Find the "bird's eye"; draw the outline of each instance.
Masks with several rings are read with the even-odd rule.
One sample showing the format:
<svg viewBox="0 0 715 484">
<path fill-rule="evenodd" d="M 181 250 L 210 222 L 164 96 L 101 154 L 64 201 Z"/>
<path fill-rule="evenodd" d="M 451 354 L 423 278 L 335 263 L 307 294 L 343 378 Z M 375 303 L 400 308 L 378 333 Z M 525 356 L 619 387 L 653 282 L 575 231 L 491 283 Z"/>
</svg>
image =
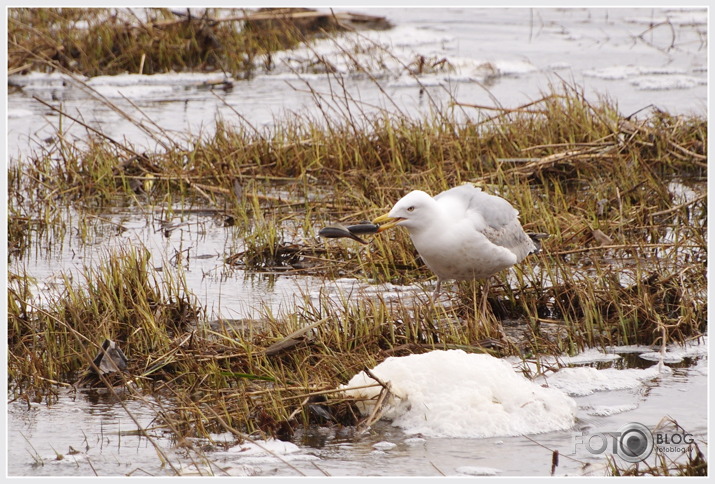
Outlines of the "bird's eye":
<svg viewBox="0 0 715 484">
<path fill-rule="evenodd" d="M 411 206 L 406 209 L 409 212 L 413 212 L 415 208 L 414 206 Z"/>
</svg>

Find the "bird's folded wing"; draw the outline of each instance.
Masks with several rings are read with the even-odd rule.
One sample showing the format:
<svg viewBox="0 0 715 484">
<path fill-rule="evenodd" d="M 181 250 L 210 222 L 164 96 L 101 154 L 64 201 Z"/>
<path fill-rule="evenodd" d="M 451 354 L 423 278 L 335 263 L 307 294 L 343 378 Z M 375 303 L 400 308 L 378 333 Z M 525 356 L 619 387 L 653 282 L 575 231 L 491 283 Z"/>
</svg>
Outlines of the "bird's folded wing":
<svg viewBox="0 0 715 484">
<path fill-rule="evenodd" d="M 482 192 L 479 188 L 469 185 L 462 185 L 442 192 L 433 198 L 441 204 L 448 205 L 451 210 L 460 210 L 464 212 L 463 216 L 474 221 L 477 226 L 483 221 L 487 225 L 493 229 L 499 231 L 505 226 L 511 224 L 514 220 L 518 220 L 518 212 L 509 202 L 502 198 Z"/>
<path fill-rule="evenodd" d="M 443 192 L 435 197 L 438 202 L 447 205 L 451 211 L 464 211 L 461 215 L 471 221 L 476 231 L 481 232 L 489 241 L 498 246 L 506 248 L 516 254 L 518 259 L 522 259 L 536 248 L 533 242 L 523 230 L 518 218 L 518 211 L 507 201 L 499 197 L 484 193 L 478 188 L 468 185 L 462 185 Z"/>
</svg>

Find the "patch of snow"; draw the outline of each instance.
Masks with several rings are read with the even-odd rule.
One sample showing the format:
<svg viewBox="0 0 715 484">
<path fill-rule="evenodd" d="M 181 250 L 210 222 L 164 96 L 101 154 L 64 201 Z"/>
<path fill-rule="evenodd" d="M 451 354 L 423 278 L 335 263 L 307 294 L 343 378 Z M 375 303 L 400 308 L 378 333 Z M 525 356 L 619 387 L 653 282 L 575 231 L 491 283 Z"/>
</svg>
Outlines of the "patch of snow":
<svg viewBox="0 0 715 484">
<path fill-rule="evenodd" d="M 314 455 L 303 453 L 303 449 L 293 443 L 274 439 L 267 440 L 258 440 L 237 445 L 217 454 L 226 457 L 234 457 L 240 459 L 238 462 L 243 465 L 249 464 L 256 465 L 286 461 L 293 461 L 316 460 L 319 458 Z"/>
<path fill-rule="evenodd" d="M 419 434 L 430 437 L 469 437 L 476 438 L 530 434 L 569 429 L 574 424 L 576 409 L 575 401 L 557 389 L 541 387 L 515 371 L 508 361 L 481 354 L 470 354 L 460 350 L 437 351 L 421 354 L 389 358 L 371 370 L 381 381 L 390 382 L 393 397 L 383 416 L 410 434 Z M 380 392 L 379 387 L 350 390 L 349 388 L 375 383 L 366 373 L 362 372 L 353 377 L 345 387 L 347 395 L 359 398 L 373 398 Z M 372 410 L 372 402 L 364 402 L 362 410 L 366 414 Z"/>
<path fill-rule="evenodd" d="M 21 118 L 33 116 L 34 113 L 30 110 L 18 108 L 13 108 L 15 109 L 8 109 L 7 114 L 8 118 Z"/>
<path fill-rule="evenodd" d="M 635 404 L 623 404 L 619 405 L 609 405 L 595 406 L 586 411 L 587 414 L 591 416 L 605 417 L 637 409 L 639 405 Z"/>
<path fill-rule="evenodd" d="M 461 466 L 454 469 L 458 474 L 476 476 L 494 476 L 503 471 L 499 469 L 489 467 L 471 466 Z"/>
<path fill-rule="evenodd" d="M 374 444 L 371 446 L 376 450 L 385 451 L 390 450 L 396 447 L 397 444 L 390 442 L 386 441 L 382 441 Z"/>
<path fill-rule="evenodd" d="M 563 368 L 554 373 L 547 376 L 541 376 L 535 380 L 556 388 L 572 396 L 583 396 L 592 394 L 598 391 L 605 391 L 620 390 L 639 387 L 644 381 L 655 379 L 664 374 L 668 374 L 673 371 L 668 367 L 664 367 L 659 371 L 658 364 L 646 369 L 630 369 L 620 370 L 611 368 L 599 370 L 591 367 Z"/>
<path fill-rule="evenodd" d="M 644 76 L 631 80 L 632 85 L 641 90 L 664 90 L 685 89 L 689 89 L 706 82 L 706 80 L 688 76 Z"/>
</svg>

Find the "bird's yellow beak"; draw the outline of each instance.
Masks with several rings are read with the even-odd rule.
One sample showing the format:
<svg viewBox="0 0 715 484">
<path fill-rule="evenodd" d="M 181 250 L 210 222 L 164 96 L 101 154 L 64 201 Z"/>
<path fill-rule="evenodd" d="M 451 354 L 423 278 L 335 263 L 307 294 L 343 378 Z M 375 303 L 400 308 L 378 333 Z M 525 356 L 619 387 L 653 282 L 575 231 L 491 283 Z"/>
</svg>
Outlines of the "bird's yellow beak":
<svg viewBox="0 0 715 484">
<path fill-rule="evenodd" d="M 386 214 L 381 216 L 380 216 L 373 220 L 371 223 L 379 225 L 378 230 L 377 228 L 377 233 L 379 233 L 394 227 L 402 220 L 405 220 L 402 218 L 393 218 Z"/>
</svg>

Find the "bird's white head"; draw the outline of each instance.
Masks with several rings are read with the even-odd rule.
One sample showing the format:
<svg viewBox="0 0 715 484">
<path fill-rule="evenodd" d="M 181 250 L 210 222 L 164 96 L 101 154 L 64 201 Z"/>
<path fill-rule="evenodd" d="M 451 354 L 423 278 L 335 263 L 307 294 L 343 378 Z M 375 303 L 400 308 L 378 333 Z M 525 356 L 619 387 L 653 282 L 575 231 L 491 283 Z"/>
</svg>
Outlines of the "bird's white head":
<svg viewBox="0 0 715 484">
<path fill-rule="evenodd" d="M 402 226 L 407 228 L 410 232 L 428 228 L 435 219 L 435 213 L 438 209 L 437 203 L 430 195 L 423 191 L 415 190 L 406 195 L 397 202 L 395 204 L 388 214 L 382 216 L 375 220 L 374 223 L 382 224 L 379 230 L 380 231 L 396 226 Z"/>
</svg>

